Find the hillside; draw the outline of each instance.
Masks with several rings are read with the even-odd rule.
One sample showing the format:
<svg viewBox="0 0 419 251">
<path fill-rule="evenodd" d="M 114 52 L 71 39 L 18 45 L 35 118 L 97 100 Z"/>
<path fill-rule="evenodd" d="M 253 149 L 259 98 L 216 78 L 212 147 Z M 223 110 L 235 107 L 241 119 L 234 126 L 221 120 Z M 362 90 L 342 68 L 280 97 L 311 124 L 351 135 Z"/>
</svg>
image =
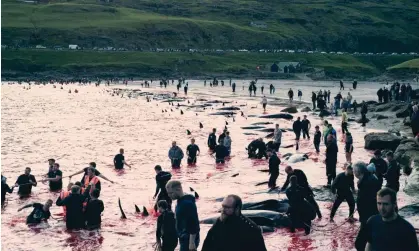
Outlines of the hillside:
<svg viewBox="0 0 419 251">
<path fill-rule="evenodd" d="M 389 67 L 388 70 L 393 71 L 403 70 L 413 72 L 419 73 L 419 59 L 411 59 L 413 60 L 406 61 L 402 63 Z"/>
<path fill-rule="evenodd" d="M 373 1 L 317 0 L 275 1 L 225 0 L 221 1 L 209 0 L 115 0 L 109 3 L 91 0 L 55 1 L 45 4 L 34 4 L 19 2 L 12 0 L 3 0 L 1 4 L 2 8 L 2 44 L 26 47 L 41 44 L 47 46 L 67 46 L 72 43 L 87 48 L 110 46 L 129 49 L 172 48 L 182 49 L 195 48 L 230 49 L 262 49 L 279 48 L 332 51 L 386 52 L 404 52 L 417 51 L 419 42 L 419 2 L 415 0 L 377 0 Z M 267 27 L 252 27 L 250 22 L 255 22 Z"/>
</svg>

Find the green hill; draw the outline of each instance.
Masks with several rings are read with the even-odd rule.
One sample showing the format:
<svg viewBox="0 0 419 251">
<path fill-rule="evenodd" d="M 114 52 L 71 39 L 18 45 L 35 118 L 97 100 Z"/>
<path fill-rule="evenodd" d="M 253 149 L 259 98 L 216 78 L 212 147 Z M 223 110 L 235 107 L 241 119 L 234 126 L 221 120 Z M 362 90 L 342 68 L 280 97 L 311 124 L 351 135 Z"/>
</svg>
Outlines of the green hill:
<svg viewBox="0 0 419 251">
<path fill-rule="evenodd" d="M 274 1 L 226 0 L 220 1 L 208 0 L 115 0 L 109 3 L 91 0 L 53 1 L 49 3 L 32 4 L 10 0 L 3 0 L 1 4 L 2 8 L 2 44 L 16 46 L 32 46 L 40 44 L 47 46 L 67 46 L 73 44 L 88 48 L 109 46 L 128 49 L 173 48 L 181 49 L 196 48 L 229 49 L 261 49 L 280 48 L 333 51 L 390 52 L 408 52 L 417 50 L 419 42 L 419 2 L 415 0 L 371 0 L 367 1 L 323 0 L 280 0 Z M 267 27 L 252 27 L 250 22 L 255 22 Z"/>
<path fill-rule="evenodd" d="M 419 59 L 411 59 L 413 60 L 406 61 L 402 63 L 389 67 L 388 70 L 393 71 L 399 71 L 399 70 L 403 71 L 407 71 L 419 73 Z"/>
</svg>

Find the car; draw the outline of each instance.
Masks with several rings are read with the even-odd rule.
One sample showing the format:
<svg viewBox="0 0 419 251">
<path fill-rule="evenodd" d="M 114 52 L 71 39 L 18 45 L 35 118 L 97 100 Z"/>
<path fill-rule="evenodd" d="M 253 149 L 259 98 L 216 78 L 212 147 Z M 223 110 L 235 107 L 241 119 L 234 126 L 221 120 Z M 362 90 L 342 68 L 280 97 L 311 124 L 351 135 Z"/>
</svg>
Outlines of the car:
<svg viewBox="0 0 419 251">
<path fill-rule="evenodd" d="M 321 54 L 327 54 L 327 52 L 322 51 Z"/>
<path fill-rule="evenodd" d="M 337 52 L 338 55 L 343 55 L 345 53 L 341 52 Z"/>
<path fill-rule="evenodd" d="M 410 52 L 409 55 L 417 55 L 417 53 L 415 52 Z"/>
<path fill-rule="evenodd" d="M 398 55 L 398 53 L 393 53 L 390 55 Z"/>
<path fill-rule="evenodd" d="M 315 52 L 311 51 L 306 52 L 309 54 L 313 54 Z"/>
</svg>

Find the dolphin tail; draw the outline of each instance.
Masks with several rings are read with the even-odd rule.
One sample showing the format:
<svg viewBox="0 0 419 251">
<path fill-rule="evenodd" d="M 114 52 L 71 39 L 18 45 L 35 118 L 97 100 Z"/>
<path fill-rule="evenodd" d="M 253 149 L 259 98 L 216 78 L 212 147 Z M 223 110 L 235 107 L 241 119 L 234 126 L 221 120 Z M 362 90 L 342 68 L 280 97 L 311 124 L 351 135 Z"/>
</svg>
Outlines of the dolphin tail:
<svg viewBox="0 0 419 251">
<path fill-rule="evenodd" d="M 123 219 L 127 219 L 127 218 L 122 208 L 120 198 L 118 198 L 118 202 L 119 208 L 121 212 L 121 218 Z"/>
<path fill-rule="evenodd" d="M 195 190 L 195 199 L 199 199 L 199 195 Z"/>
<path fill-rule="evenodd" d="M 146 208 L 143 206 L 143 211 L 142 216 L 149 216 L 149 214 Z"/>
<path fill-rule="evenodd" d="M 138 206 L 135 204 L 135 209 L 136 213 L 141 213 L 141 212 Z"/>
<path fill-rule="evenodd" d="M 195 190 L 191 187 L 189 187 L 191 192 L 193 192 Z"/>
</svg>

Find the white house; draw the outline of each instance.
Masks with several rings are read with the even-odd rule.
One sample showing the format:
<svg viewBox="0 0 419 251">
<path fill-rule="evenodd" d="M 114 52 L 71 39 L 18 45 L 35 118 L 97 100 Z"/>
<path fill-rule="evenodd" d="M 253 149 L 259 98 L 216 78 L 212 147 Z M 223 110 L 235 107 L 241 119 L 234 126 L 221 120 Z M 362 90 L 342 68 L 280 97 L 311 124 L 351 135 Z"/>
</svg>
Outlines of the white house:
<svg viewBox="0 0 419 251">
<path fill-rule="evenodd" d="M 73 50 L 77 50 L 79 48 L 78 45 L 74 45 L 70 44 L 69 47 L 69 49 Z"/>
</svg>

